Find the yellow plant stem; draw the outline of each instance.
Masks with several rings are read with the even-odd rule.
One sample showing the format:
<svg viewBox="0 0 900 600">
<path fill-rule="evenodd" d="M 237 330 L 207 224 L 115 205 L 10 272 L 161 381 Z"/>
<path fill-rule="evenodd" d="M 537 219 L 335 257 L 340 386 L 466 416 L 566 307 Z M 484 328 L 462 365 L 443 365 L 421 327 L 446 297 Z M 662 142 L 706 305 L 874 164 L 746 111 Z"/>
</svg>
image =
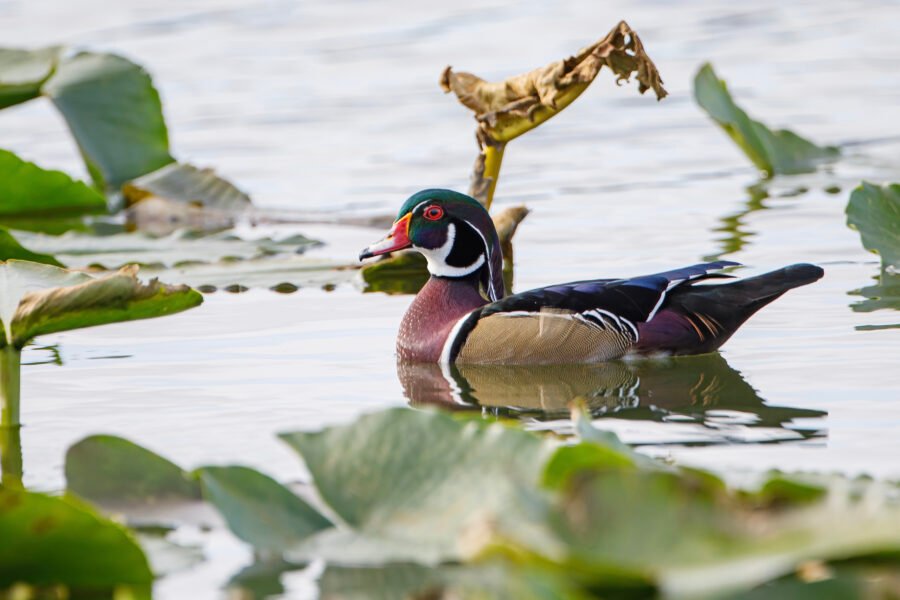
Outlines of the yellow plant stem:
<svg viewBox="0 0 900 600">
<path fill-rule="evenodd" d="M 0 428 L 15 427 L 20 426 L 20 368 L 21 350 L 11 345 L 7 345 L 0 349 Z"/>
<path fill-rule="evenodd" d="M 490 211 L 493 197 L 499 177 L 502 160 L 505 147 L 505 143 L 501 143 L 491 144 L 489 143 L 484 146 L 483 152 L 485 157 L 483 179 L 490 181 L 486 197 L 485 208 Z"/>
<path fill-rule="evenodd" d="M 0 349 L 0 481 L 4 487 L 22 488 L 23 470 L 20 430 L 20 365 L 21 351 L 16 347 L 8 345 Z"/>
<path fill-rule="evenodd" d="M 13 427 L 0 427 L 0 483 L 7 488 L 22 488 L 23 468 L 23 463 L 21 441 L 21 426 Z"/>
</svg>

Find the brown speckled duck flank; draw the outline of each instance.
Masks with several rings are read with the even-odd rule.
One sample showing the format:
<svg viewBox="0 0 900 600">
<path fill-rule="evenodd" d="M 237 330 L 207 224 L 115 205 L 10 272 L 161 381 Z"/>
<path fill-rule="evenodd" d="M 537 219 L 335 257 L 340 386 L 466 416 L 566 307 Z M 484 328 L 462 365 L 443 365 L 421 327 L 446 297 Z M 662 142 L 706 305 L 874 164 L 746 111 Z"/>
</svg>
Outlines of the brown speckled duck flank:
<svg viewBox="0 0 900 600">
<path fill-rule="evenodd" d="M 488 303 L 480 294 L 478 273 L 462 278 L 448 278 L 432 276 L 416 297 L 408 309 L 401 323 L 397 341 L 397 350 L 398 358 L 405 361 L 426 362 L 438 362 L 445 342 L 457 321 L 473 310 Z"/>
</svg>

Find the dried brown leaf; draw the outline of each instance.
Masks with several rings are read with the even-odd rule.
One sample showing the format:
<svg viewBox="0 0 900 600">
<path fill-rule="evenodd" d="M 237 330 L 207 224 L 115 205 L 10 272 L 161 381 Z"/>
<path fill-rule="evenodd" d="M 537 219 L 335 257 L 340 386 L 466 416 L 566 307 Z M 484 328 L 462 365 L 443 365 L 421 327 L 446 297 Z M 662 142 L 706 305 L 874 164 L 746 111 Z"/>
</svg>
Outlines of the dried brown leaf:
<svg viewBox="0 0 900 600">
<path fill-rule="evenodd" d="M 585 90 L 605 65 L 617 75 L 617 82 L 628 81 L 635 72 L 641 94 L 652 88 L 659 100 L 667 95 L 657 69 L 645 51 L 639 37 L 623 20 L 601 40 L 579 51 L 576 55 L 500 82 L 488 82 L 470 73 L 455 72 L 448 66 L 442 75 L 440 83 L 445 92 L 454 92 L 461 103 L 475 112 L 479 125 L 479 139 L 483 145 L 504 143 L 524 133 L 557 114 Z"/>
</svg>

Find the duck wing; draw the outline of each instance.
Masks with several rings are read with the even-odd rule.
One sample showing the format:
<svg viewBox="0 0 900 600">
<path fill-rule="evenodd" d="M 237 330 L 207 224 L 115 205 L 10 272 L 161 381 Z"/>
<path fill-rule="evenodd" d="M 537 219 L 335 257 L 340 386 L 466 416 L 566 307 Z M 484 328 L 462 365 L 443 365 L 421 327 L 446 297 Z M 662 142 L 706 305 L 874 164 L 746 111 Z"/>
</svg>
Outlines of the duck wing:
<svg viewBox="0 0 900 600">
<path fill-rule="evenodd" d="M 515 294 L 479 308 L 462 318 L 450 333 L 442 354 L 442 361 L 484 364 L 550 364 L 594 362 L 615 359 L 627 353 L 639 340 L 639 324 L 651 320 L 660 309 L 671 291 L 684 284 L 714 277 L 729 277 L 715 271 L 738 264 L 729 260 L 698 264 L 670 271 L 625 279 L 600 279 L 559 284 Z"/>
</svg>

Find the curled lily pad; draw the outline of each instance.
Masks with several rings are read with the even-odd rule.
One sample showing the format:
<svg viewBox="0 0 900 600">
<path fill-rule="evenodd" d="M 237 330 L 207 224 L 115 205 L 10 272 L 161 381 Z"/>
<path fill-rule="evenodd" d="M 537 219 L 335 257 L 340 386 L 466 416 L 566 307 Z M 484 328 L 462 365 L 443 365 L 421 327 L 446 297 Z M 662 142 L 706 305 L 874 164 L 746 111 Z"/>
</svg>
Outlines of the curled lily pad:
<svg viewBox="0 0 900 600">
<path fill-rule="evenodd" d="M 656 67 L 644 50 L 641 40 L 628 24 L 622 21 L 603 38 L 572 56 L 500 82 L 488 82 L 470 73 L 456 72 L 447 67 L 441 77 L 440 83 L 445 92 L 453 92 L 461 103 L 473 111 L 479 124 L 479 137 L 488 143 L 507 142 L 535 127 L 557 114 L 578 97 L 590 84 L 604 66 L 610 69 L 620 81 L 629 79 L 635 72 L 641 94 L 652 88 L 659 100 L 667 95 Z"/>
<path fill-rule="evenodd" d="M 23 160 L 10 151 L 0 150 L 0 188 L 2 192 L 0 204 L 0 218 L 36 216 L 51 216 L 56 217 L 106 212 L 107 206 L 105 198 L 82 182 L 74 180 L 63 172 L 43 169 L 32 163 Z"/>
<path fill-rule="evenodd" d="M 724 81 L 718 79 L 711 65 L 705 64 L 695 76 L 694 93 L 696 101 L 744 152 L 756 167 L 770 176 L 778 174 L 796 174 L 814 171 L 819 164 L 837 158 L 840 154 L 839 148 L 831 146 L 820 146 L 788 130 L 772 130 L 760 122 L 752 119 L 733 100 Z"/>
<path fill-rule="evenodd" d="M 186 286 L 169 286 L 154 280 L 143 284 L 137 277 L 138 267 L 131 265 L 111 275 L 95 278 L 86 274 L 27 261 L 10 260 L 0 264 L 0 313 L 4 334 L 1 344 L 20 348 L 37 335 L 117 322 L 156 317 L 179 312 L 202 304 L 202 295 Z"/>
<path fill-rule="evenodd" d="M 148 74 L 138 65 L 122 57 L 110 54 L 84 52 L 61 60 L 54 74 L 43 84 L 42 93 L 49 97 L 64 117 L 76 141 L 95 184 L 101 188 L 117 189 L 126 182 L 156 170 L 174 161 L 169 152 L 168 136 L 159 96 Z"/>
<path fill-rule="evenodd" d="M 867 182 L 862 182 L 852 193 L 846 209 L 848 225 L 859 231 L 865 249 L 880 255 L 883 269 L 900 274 L 900 184 L 892 184 L 880 186 Z"/>
<path fill-rule="evenodd" d="M 60 52 L 60 47 L 49 47 L 33 50 L 0 48 L 0 109 L 24 102 L 40 96 L 42 84 L 49 78 L 56 68 Z"/>
<path fill-rule="evenodd" d="M 194 231 L 215 231 L 233 226 L 236 216 L 250 207 L 251 203 L 248 195 L 210 169 L 201 169 L 185 163 L 172 163 L 158 170 L 128 182 L 123 188 L 123 194 L 128 205 L 127 216 L 129 223 L 139 230 L 148 232 L 154 235 L 164 235 L 178 229 L 188 229 Z"/>
</svg>

